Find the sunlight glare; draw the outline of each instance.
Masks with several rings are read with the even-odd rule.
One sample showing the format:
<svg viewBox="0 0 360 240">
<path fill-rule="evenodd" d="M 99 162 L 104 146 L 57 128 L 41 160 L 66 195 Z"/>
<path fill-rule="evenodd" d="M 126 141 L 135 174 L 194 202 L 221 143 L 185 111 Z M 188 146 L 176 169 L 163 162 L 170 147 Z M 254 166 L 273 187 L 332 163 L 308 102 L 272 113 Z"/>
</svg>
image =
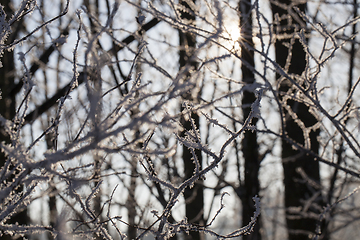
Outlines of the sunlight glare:
<svg viewBox="0 0 360 240">
<path fill-rule="evenodd" d="M 226 40 L 226 45 L 232 49 L 237 51 L 240 50 L 240 46 L 239 42 L 241 39 L 241 31 L 239 25 L 236 21 L 229 21 L 224 27 L 224 37 Z"/>
</svg>

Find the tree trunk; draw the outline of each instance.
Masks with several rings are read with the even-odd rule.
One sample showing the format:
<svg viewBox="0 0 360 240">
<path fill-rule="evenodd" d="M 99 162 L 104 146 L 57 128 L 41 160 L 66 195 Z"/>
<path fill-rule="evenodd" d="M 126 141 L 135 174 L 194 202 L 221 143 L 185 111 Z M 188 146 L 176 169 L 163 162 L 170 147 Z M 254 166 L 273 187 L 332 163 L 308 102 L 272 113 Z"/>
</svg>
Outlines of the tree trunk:
<svg viewBox="0 0 360 240">
<path fill-rule="evenodd" d="M 320 213 L 318 211 L 324 203 L 319 188 L 310 185 L 309 180 L 313 181 L 320 186 L 319 162 L 315 158 L 293 148 L 287 141 L 283 139 L 282 144 L 282 160 L 284 175 L 286 218 L 289 240 L 311 239 L 316 228 L 317 222 L 317 217 L 311 216 L 314 213 Z M 282 6 L 272 3 L 272 9 L 274 18 L 276 33 L 277 39 L 275 44 L 276 60 L 279 65 L 284 68 L 287 64 L 287 59 L 291 53 L 289 68 L 284 70 L 290 75 L 295 74 L 301 76 L 306 66 L 306 54 L 298 38 L 292 36 L 301 29 L 305 29 L 306 25 L 296 13 L 293 8 L 291 16 L 288 11 L 294 5 L 293 1 L 285 0 L 278 1 Z M 279 82 L 280 100 L 284 101 L 296 115 L 298 120 L 302 121 L 307 128 L 317 123 L 317 119 L 309 112 L 309 107 L 298 101 L 291 99 L 285 100 L 285 95 L 294 95 L 290 82 L 277 74 L 277 79 Z M 303 146 L 305 142 L 303 130 L 294 120 L 287 110 L 283 108 L 285 122 L 284 131 L 285 135 Z M 319 128 L 315 131 L 311 131 L 309 135 L 311 146 L 311 151 L 318 154 L 319 145 L 317 138 L 319 135 Z M 308 209 L 304 209 L 305 201 L 310 201 L 310 198 L 314 196 L 314 191 L 319 194 L 317 198 L 312 201 Z M 305 12 L 306 4 L 295 5 L 300 11 Z M 280 16 L 280 21 L 276 23 L 276 15 Z M 289 38 L 281 38 L 285 34 L 289 34 Z M 320 208 L 315 209 L 315 205 Z M 288 49 L 291 45 L 291 50 Z"/>
<path fill-rule="evenodd" d="M 260 185 L 258 177 L 260 165 L 259 148 L 257 141 L 257 131 L 246 131 L 242 143 L 242 151 L 244 159 L 244 194 L 242 198 L 242 225 L 248 224 L 253 216 L 255 209 L 254 203 L 252 199 L 255 195 L 259 195 Z M 251 0 L 240 0 L 239 2 L 241 34 L 242 41 L 247 43 L 250 47 L 255 47 L 252 39 L 252 25 L 251 4 Z M 256 99 L 254 92 L 244 91 L 242 100 L 243 110 L 243 115 L 244 119 L 249 116 L 251 109 L 251 105 Z M 242 81 L 247 84 L 251 84 L 255 82 L 255 77 L 253 71 L 244 65 L 243 63 L 241 68 L 242 72 Z M 243 236 L 243 240 L 261 240 L 260 228 L 261 228 L 260 217 L 251 234 Z M 252 66 L 255 67 L 254 58 L 254 52 L 242 45 L 242 55 L 243 61 L 245 61 Z M 256 126 L 257 118 L 253 118 L 251 124 Z"/>
<path fill-rule="evenodd" d="M 198 180 L 192 188 L 187 187 L 184 192 L 184 196 L 186 204 L 186 216 L 189 222 L 195 224 L 200 225 L 204 225 L 203 208 L 204 199 L 203 192 L 203 184 Z M 196 45 L 196 39 L 195 35 L 190 33 L 179 30 L 180 50 L 179 52 L 180 58 L 179 57 L 180 68 L 189 65 L 193 69 L 197 68 L 197 63 L 191 59 Z M 189 178 L 193 175 L 195 167 L 194 163 L 195 159 L 190 149 L 183 145 L 183 153 L 182 157 L 184 163 L 185 179 Z M 181 18 L 189 21 L 189 24 L 195 25 L 195 16 L 187 1 L 179 1 L 183 6 L 190 10 L 185 12 L 181 11 Z M 197 231 L 190 231 L 189 235 L 185 236 L 185 239 L 197 240 L 204 239 L 204 234 Z M 183 116 L 181 120 L 184 130 L 181 134 L 182 138 L 185 136 L 185 132 L 193 129 L 190 120 L 188 120 Z M 199 125 L 199 115 L 193 111 L 190 116 L 194 122 L 197 129 L 200 129 Z M 196 159 L 202 167 L 202 159 L 201 150 L 195 149 Z M 191 94 L 184 94 L 183 100 L 194 101 Z M 184 110 L 183 105 L 180 110 Z M 192 1 L 195 5 L 195 0 Z"/>
<path fill-rule="evenodd" d="M 1 59 L 2 65 L 3 65 L 0 69 L 0 87 L 2 98 L 0 98 L 0 114 L 7 119 L 11 120 L 15 117 L 16 105 L 15 94 L 11 95 L 7 95 L 7 90 L 8 91 L 14 87 L 15 71 L 14 56 L 14 52 L 5 50 Z M 27 213 L 27 209 L 22 210 L 24 211 L 19 212 L 11 217 L 6 223 L 10 223 L 12 224 L 17 223 L 20 225 L 25 225 L 29 223 L 29 219 Z M 13 12 L 11 8 L 11 1 L 7 0 L 0 0 L 0 4 L 4 7 L 4 11 L 5 11 L 7 15 L 7 19 L 13 15 Z M 0 141 L 4 141 L 10 144 L 10 139 L 8 135 L 0 125 Z M 2 167 L 8 159 L 1 151 L 0 156 L 0 167 Z M 18 31 L 14 31 L 8 38 L 8 42 L 13 40 L 18 37 L 14 35 L 16 35 Z M 1 238 L 2 240 L 13 239 L 19 239 L 13 237 L 9 235 L 4 234 Z M 22 21 L 15 23 L 12 27 L 13 29 L 17 27 L 18 24 L 22 24 Z M 22 191 L 24 187 L 20 187 L 15 191 Z M 12 180 L 8 180 L 11 182 Z"/>
</svg>

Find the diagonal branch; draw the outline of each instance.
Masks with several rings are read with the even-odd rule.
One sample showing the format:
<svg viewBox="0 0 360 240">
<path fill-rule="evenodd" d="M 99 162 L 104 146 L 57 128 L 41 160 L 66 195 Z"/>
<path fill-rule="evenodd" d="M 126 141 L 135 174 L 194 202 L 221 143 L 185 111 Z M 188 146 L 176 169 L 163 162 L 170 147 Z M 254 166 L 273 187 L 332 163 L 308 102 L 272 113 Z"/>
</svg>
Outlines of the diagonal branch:
<svg viewBox="0 0 360 240">
<path fill-rule="evenodd" d="M 59 98 L 65 95 L 65 93 L 70 89 L 71 85 L 72 87 L 71 82 L 64 87 L 59 90 L 54 95 L 39 106 L 35 107 L 37 108 L 25 116 L 25 124 L 33 122 L 35 120 L 41 115 L 55 105 Z M 135 34 L 132 34 L 127 37 L 120 42 L 124 45 L 120 46 L 115 44 L 112 50 L 113 51 L 118 52 L 122 50 L 125 46 L 129 44 L 135 40 Z M 155 26 L 161 21 L 156 18 L 154 18 L 142 26 L 140 30 L 147 31 L 154 27 Z M 87 76 L 83 73 L 81 73 L 78 78 L 78 84 L 76 87 L 85 82 L 85 77 Z M 14 93 L 17 93 L 21 88 L 22 84 L 17 92 L 13 89 Z M 37 67 L 34 71 L 34 73 L 39 68 Z M 45 51 L 43 55 L 50 50 L 48 49 L 49 50 Z"/>
<path fill-rule="evenodd" d="M 49 62 L 49 58 L 53 52 L 57 49 L 57 41 L 55 40 L 53 44 L 44 51 L 40 57 L 37 62 L 36 62 L 31 66 L 29 72 L 31 77 L 32 76 L 33 76 L 38 69 L 39 69 L 42 64 L 46 64 Z M 13 87 L 7 95 L 8 96 L 13 96 L 20 92 L 21 89 L 24 83 L 23 81 L 25 77 L 22 77 L 18 83 Z M 66 37 L 69 35 L 68 26 L 63 30 L 62 31 L 58 39 L 65 37 Z"/>
</svg>

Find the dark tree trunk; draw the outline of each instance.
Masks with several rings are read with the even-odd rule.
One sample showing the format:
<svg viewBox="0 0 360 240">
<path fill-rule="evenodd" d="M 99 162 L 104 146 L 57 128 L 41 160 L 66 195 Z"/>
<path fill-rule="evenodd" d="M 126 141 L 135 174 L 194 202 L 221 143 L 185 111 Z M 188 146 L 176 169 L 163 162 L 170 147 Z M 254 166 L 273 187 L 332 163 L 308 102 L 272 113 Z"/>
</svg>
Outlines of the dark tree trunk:
<svg viewBox="0 0 360 240">
<path fill-rule="evenodd" d="M 2 65 L 3 65 L 0 69 L 0 89 L 2 93 L 3 98 L 0 99 L 0 114 L 7 119 L 11 120 L 15 117 L 16 106 L 15 95 L 6 95 L 7 92 L 14 87 L 15 73 L 14 52 L 5 50 L 1 59 Z M 25 209 L 11 217 L 7 222 L 12 224 L 17 223 L 20 225 L 25 225 L 29 223 L 29 219 L 27 213 L 27 209 Z M 12 1 L 6 0 L 0 0 L 0 4 L 4 7 L 4 11 L 5 11 L 7 15 L 7 19 L 13 15 L 13 12 L 10 6 Z M 10 139 L 8 135 L 0 125 L 0 141 L 4 141 L 10 144 Z M 1 151 L 0 156 L 0 167 L 2 167 L 8 159 Z M 16 29 L 8 38 L 8 42 L 16 39 L 17 31 Z M 0 239 L 6 240 L 9 239 L 19 239 L 13 237 L 9 235 L 4 234 Z M 15 23 L 12 27 L 14 29 L 18 27 L 16 26 L 23 23 L 20 21 Z M 20 187 L 15 191 L 22 191 L 24 188 Z M 9 181 L 13 181 L 10 178 Z"/>
<path fill-rule="evenodd" d="M 136 239 L 137 235 L 136 218 L 137 214 L 136 207 L 136 200 L 135 196 L 136 184 L 136 179 L 135 175 L 137 174 L 136 164 L 134 161 L 130 162 L 131 166 L 131 175 L 130 185 L 128 191 L 128 196 L 126 206 L 128 213 L 128 221 L 129 227 L 128 225 L 127 235 L 128 239 Z M 136 159 L 132 159 L 130 160 L 134 160 Z"/>
<path fill-rule="evenodd" d="M 311 216 L 311 213 L 319 213 L 318 211 L 324 203 L 319 188 L 309 184 L 309 179 L 320 185 L 319 162 L 313 157 L 295 149 L 287 141 L 282 140 L 282 159 L 284 174 L 286 218 L 289 240 L 300 240 L 312 238 L 317 224 L 317 217 Z M 287 63 L 288 53 L 292 54 L 290 61 L 290 66 L 286 70 L 290 75 L 295 74 L 300 76 L 306 68 L 306 54 L 298 38 L 292 37 L 294 33 L 306 27 L 300 16 L 296 16 L 296 11 L 292 9 L 293 15 L 289 15 L 288 9 L 292 8 L 294 1 L 284 0 L 278 1 L 282 6 L 272 3 L 272 9 L 274 18 L 276 33 L 278 38 L 275 43 L 276 61 L 284 69 Z M 303 123 L 307 128 L 317 123 L 317 119 L 309 112 L 309 107 L 302 103 L 295 100 L 285 100 L 285 95 L 294 94 L 289 81 L 277 75 L 277 79 L 279 82 L 280 100 L 284 101 Z M 290 115 L 288 111 L 283 107 L 285 121 L 284 132 L 286 136 L 303 145 L 305 141 L 303 131 Z M 311 151 L 318 154 L 319 146 L 317 138 L 319 135 L 319 128 L 315 131 L 311 131 L 309 135 L 311 146 Z M 313 197 L 315 192 L 319 193 L 318 197 L 312 201 L 310 206 L 307 210 L 304 207 L 306 201 Z M 304 13 L 306 9 L 306 4 L 299 4 L 295 6 Z M 280 16 L 280 21 L 276 22 L 276 15 Z M 289 34 L 289 38 L 281 38 L 285 34 Z M 289 52 L 289 46 L 293 47 Z"/>
<path fill-rule="evenodd" d="M 57 226 L 58 215 L 57 211 L 56 200 L 56 187 L 54 186 L 50 186 L 48 187 L 52 189 L 51 190 L 49 194 L 49 199 L 48 203 L 49 207 L 49 220 L 50 226 L 56 228 Z M 45 136 L 45 140 L 47 145 L 47 148 L 50 149 L 56 150 L 57 142 L 57 138 L 56 134 L 51 134 L 51 133 Z M 53 239 L 53 237 L 52 233 L 49 232 L 47 235 L 47 239 Z M 60 230 L 62 229 L 58 229 L 56 230 Z M 48 122 L 50 122 L 49 119 Z"/>
<path fill-rule="evenodd" d="M 203 209 L 204 198 L 203 193 L 203 184 L 198 180 L 192 188 L 188 187 L 184 192 L 184 196 L 186 203 L 186 216 L 189 222 L 195 224 L 202 225 L 204 224 Z M 179 59 L 180 67 L 181 68 L 188 64 L 192 69 L 196 69 L 197 63 L 191 58 L 196 46 L 196 40 L 195 35 L 188 32 L 179 31 L 180 49 L 179 53 L 180 57 Z M 195 167 L 194 161 L 195 161 L 194 157 L 190 149 L 183 145 L 183 157 L 185 175 L 184 173 L 185 180 L 189 178 L 193 175 Z M 190 10 L 186 12 L 181 12 L 181 18 L 188 20 L 191 24 L 195 24 L 195 16 L 190 6 L 184 0 L 179 2 L 186 8 Z M 184 117 L 182 117 L 181 122 L 184 128 L 184 132 L 181 133 L 182 137 L 185 137 L 185 132 L 193 129 L 191 122 Z M 190 231 L 189 235 L 185 236 L 186 239 L 197 240 L 204 239 L 204 235 L 196 231 Z M 199 129 L 199 115 L 193 112 L 191 113 L 191 117 L 194 122 L 197 129 Z M 196 149 L 195 151 L 196 159 L 202 167 L 202 156 L 200 150 Z M 194 101 L 191 94 L 184 94 L 183 100 Z M 181 110 L 184 110 L 183 106 L 181 106 Z M 193 0 L 194 4 L 195 0 Z"/>
<path fill-rule="evenodd" d="M 257 131 L 246 131 L 242 143 L 242 149 L 244 160 L 244 194 L 242 198 L 242 219 L 243 225 L 248 224 L 253 216 L 255 209 L 254 203 L 252 199 L 254 196 L 259 195 L 260 185 L 258 177 L 260 165 L 259 149 L 257 141 Z M 239 2 L 241 34 L 242 41 L 247 43 L 250 47 L 255 47 L 252 39 L 252 25 L 251 4 L 251 0 L 240 0 Z M 251 105 L 256 99 L 254 92 L 244 91 L 242 100 L 243 110 L 243 117 L 247 118 L 251 111 Z M 243 64 L 241 68 L 242 72 L 242 81 L 247 84 L 251 84 L 255 82 L 254 72 Z M 261 240 L 260 228 L 261 228 L 260 217 L 251 234 L 243 236 L 243 240 Z M 242 55 L 243 61 L 246 61 L 250 65 L 254 67 L 255 66 L 254 59 L 254 52 L 250 49 L 246 49 L 246 47 L 242 45 Z M 253 118 L 251 124 L 256 126 L 257 118 Z"/>
</svg>

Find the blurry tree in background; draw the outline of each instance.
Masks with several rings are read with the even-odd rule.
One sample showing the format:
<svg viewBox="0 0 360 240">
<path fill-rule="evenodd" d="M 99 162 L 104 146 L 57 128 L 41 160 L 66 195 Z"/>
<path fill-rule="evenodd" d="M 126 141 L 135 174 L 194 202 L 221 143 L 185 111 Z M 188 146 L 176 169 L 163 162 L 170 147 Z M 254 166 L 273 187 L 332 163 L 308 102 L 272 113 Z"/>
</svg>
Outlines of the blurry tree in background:
<svg viewBox="0 0 360 240">
<path fill-rule="evenodd" d="M 306 12 L 306 3 L 294 1 L 275 1 L 272 5 L 274 24 L 274 34 L 276 39 L 275 46 L 275 58 L 277 63 L 296 81 L 300 88 L 296 87 L 287 77 L 280 73 L 277 73 L 277 84 L 279 92 L 279 100 L 283 108 L 279 111 L 283 122 L 281 128 L 282 140 L 282 151 L 281 155 L 284 173 L 284 187 L 286 214 L 286 220 L 288 231 L 288 236 L 291 240 L 308 238 L 312 238 L 311 234 L 314 230 L 318 221 L 317 216 L 324 206 L 324 199 L 322 198 L 320 176 L 320 167 L 315 155 L 310 155 L 303 151 L 292 147 L 292 143 L 285 138 L 292 139 L 303 146 L 307 146 L 314 154 L 318 154 L 319 150 L 319 145 L 318 140 L 320 127 L 317 120 L 311 110 L 311 105 L 304 103 L 303 99 L 294 97 L 298 92 L 303 90 L 310 91 L 314 89 L 307 82 L 312 79 L 307 79 L 306 73 L 307 61 L 306 51 L 303 46 L 308 44 L 308 30 L 305 22 L 299 14 Z"/>
<path fill-rule="evenodd" d="M 242 202 L 242 222 L 249 222 L 255 209 L 254 205 L 252 203 L 252 197 L 260 194 L 260 183 L 259 174 L 261 159 L 256 131 L 245 131 L 241 144 L 244 161 L 244 172 L 243 170 L 244 180 L 242 186 L 244 194 L 239 196 Z M 239 8 L 241 32 L 241 38 L 240 45 L 241 49 L 245 49 L 241 53 L 242 61 L 247 63 L 241 65 L 242 77 L 241 81 L 245 84 L 251 85 L 255 83 L 255 74 L 253 70 L 255 66 L 254 52 L 252 48 L 254 48 L 253 35 L 252 5 L 250 0 L 239 0 Z M 243 118 L 251 117 L 251 106 L 256 100 L 255 92 L 250 90 L 244 90 L 242 98 L 242 106 Z M 261 240 L 261 219 L 258 219 L 257 223 L 255 226 L 252 234 L 246 235 L 242 238 L 250 240 Z M 251 124 L 256 127 L 258 119 L 253 117 Z"/>
<path fill-rule="evenodd" d="M 2 92 L 2 97 L 3 97 L 0 101 L 0 114 L 4 117 L 8 119 L 14 119 L 16 110 L 15 94 L 8 94 L 8 90 L 13 88 L 15 81 L 15 76 L 16 72 L 14 59 L 16 58 L 13 51 L 7 51 L 2 54 L 2 60 L 1 58 L 2 66 L 0 69 L 0 88 Z M 22 24 L 24 24 L 21 19 L 20 21 L 14 22 L 13 29 L 14 29 L 11 33 L 8 28 L 3 29 L 1 43 L 6 45 L 18 38 L 21 33 Z M 20 203 L 17 207 L 16 213 L 8 222 L 13 224 L 17 223 L 23 225 L 28 224 L 28 220 L 26 206 Z M 12 163 L 7 160 L 5 155 L 2 152 L 0 155 L 0 166 L 9 168 L 9 169 L 13 174 L 6 176 L 1 176 L 7 182 L 12 182 L 15 174 L 16 174 L 18 165 Z M 9 15 L 5 18 L 4 14 L 3 17 L 5 21 L 9 21 L 11 17 L 14 13 L 10 6 L 10 3 L 6 1 L 0 1 L 1 6 L 3 6 L 2 11 Z M 2 128 L 0 132 L 0 140 L 9 143 L 7 144 L 11 143 L 11 139 Z M 17 191 L 17 194 L 21 194 L 23 190 L 23 186 L 17 186 L 13 186 L 13 191 Z M 4 235 L 1 239 L 11 239 L 9 235 Z M 21 15 L 26 13 L 22 12 Z"/>
<path fill-rule="evenodd" d="M 190 83 L 188 89 L 184 93 L 182 97 L 184 101 L 180 101 L 182 114 L 181 117 L 181 124 L 184 128 L 181 133 L 181 137 L 186 138 L 194 138 L 190 141 L 199 142 L 200 140 L 199 136 L 200 122 L 200 115 L 195 111 L 193 111 L 191 105 L 198 104 L 198 100 L 201 93 L 196 80 L 192 83 Z M 186 82 L 191 80 L 185 78 L 197 77 L 197 73 L 193 74 L 197 69 L 196 54 L 196 34 L 190 31 L 179 29 L 179 44 L 180 42 L 179 60 L 180 70 L 183 71 L 186 76 L 183 81 Z M 204 193 L 202 180 L 200 179 L 195 182 L 193 187 L 187 187 L 184 191 L 184 195 L 186 216 L 189 222 L 200 226 L 204 226 Z M 184 144 L 182 150 L 182 155 L 184 170 L 184 180 L 190 179 L 196 170 L 197 171 L 202 170 L 202 154 L 200 149 L 191 147 Z M 196 26 L 196 19 L 195 10 L 196 2 L 195 0 L 187 1 L 180 0 L 180 6 L 184 8 L 180 10 L 180 18 L 186 23 L 189 28 Z M 190 231 L 188 236 L 184 238 L 196 240 L 204 239 L 203 233 L 196 231 Z M 193 136 L 188 134 L 193 131 Z"/>
<path fill-rule="evenodd" d="M 230 238 L 261 239 L 350 239 L 360 234 L 357 228 L 360 211 L 358 198 L 360 146 L 359 129 L 358 67 L 357 2 L 290 1 L 200 0 L 163 1 L 95 0 L 82 1 L 60 0 L 41 1 L 25 0 L 21 1 L 0 1 L 0 51 L 1 55 L 0 82 L 1 163 L 0 174 L 0 233 L 2 239 L 222 239 Z"/>
</svg>

